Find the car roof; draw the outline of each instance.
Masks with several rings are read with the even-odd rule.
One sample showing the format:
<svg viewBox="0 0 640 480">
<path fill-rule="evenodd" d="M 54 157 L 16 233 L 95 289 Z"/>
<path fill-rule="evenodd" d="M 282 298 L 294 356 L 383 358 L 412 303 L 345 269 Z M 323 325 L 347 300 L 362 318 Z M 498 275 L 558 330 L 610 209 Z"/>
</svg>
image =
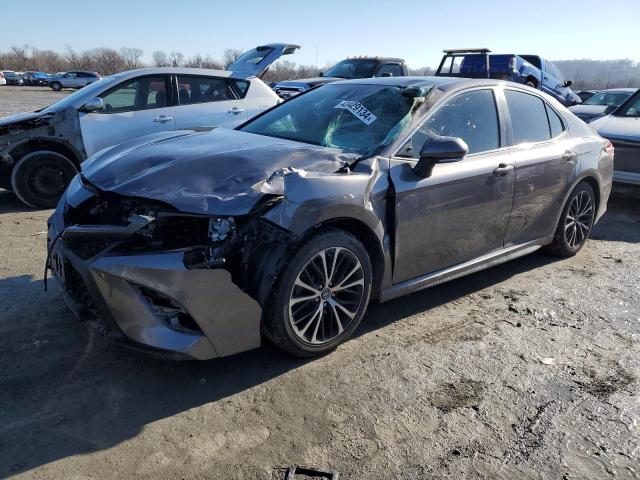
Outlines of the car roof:
<svg viewBox="0 0 640 480">
<path fill-rule="evenodd" d="M 356 60 L 374 60 L 382 62 L 392 62 L 405 63 L 405 60 L 399 57 L 389 57 L 369 56 L 358 56 L 354 57 L 348 57 L 341 61 Z"/>
<path fill-rule="evenodd" d="M 165 74 L 202 75 L 207 75 L 223 77 L 228 77 L 232 76 L 233 72 L 224 70 L 178 67 L 151 67 L 149 68 L 144 68 L 116 73 L 110 77 L 121 79 L 142 75 Z"/>
<path fill-rule="evenodd" d="M 444 91 L 460 88 L 466 86 L 484 85 L 489 86 L 495 86 L 506 82 L 500 80 L 486 79 L 472 79 L 456 77 L 416 76 L 405 76 L 401 77 L 382 77 L 359 79 L 343 80 L 332 83 L 335 84 L 357 84 L 382 85 L 404 87 L 421 87 L 425 86 L 436 87 Z"/>
</svg>

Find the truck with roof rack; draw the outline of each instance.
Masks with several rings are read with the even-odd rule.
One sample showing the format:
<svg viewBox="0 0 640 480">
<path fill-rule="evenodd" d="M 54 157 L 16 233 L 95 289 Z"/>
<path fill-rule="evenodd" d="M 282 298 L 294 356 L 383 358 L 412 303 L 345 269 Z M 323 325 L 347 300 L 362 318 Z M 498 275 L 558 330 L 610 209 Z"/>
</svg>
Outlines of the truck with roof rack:
<svg viewBox="0 0 640 480">
<path fill-rule="evenodd" d="M 488 48 L 467 48 L 465 49 L 448 49 L 443 51 L 444 55 L 435 75 L 442 76 L 472 78 L 488 78 L 505 80 L 527 85 L 542 91 L 552 96 L 565 105 L 570 106 L 581 102 L 580 97 L 571 90 L 572 80 L 566 80 L 560 69 L 551 62 L 537 55 L 519 54 L 492 54 Z"/>
</svg>

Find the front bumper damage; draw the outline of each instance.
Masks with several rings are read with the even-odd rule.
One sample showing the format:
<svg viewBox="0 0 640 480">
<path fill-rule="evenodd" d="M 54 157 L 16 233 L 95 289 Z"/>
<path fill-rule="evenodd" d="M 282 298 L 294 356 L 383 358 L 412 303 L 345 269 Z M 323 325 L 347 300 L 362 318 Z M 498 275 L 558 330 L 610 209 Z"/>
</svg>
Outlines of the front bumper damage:
<svg viewBox="0 0 640 480">
<path fill-rule="evenodd" d="M 154 251 L 134 254 L 118 252 L 114 246 L 147 223 L 133 220 L 127 226 L 101 225 L 65 225 L 64 211 L 68 203 L 82 203 L 90 194 L 84 189 L 71 187 L 49 221 L 48 236 L 54 275 L 70 308 L 79 318 L 98 321 L 105 326 L 109 337 L 116 342 L 138 349 L 148 350 L 166 356 L 208 359 L 230 355 L 260 346 L 260 330 L 261 308 L 257 301 L 235 284 L 229 271 L 222 268 L 186 268 L 184 261 L 185 250 Z M 81 253 L 77 247 L 79 237 L 85 240 Z M 86 249 L 95 244 L 95 251 Z"/>
</svg>

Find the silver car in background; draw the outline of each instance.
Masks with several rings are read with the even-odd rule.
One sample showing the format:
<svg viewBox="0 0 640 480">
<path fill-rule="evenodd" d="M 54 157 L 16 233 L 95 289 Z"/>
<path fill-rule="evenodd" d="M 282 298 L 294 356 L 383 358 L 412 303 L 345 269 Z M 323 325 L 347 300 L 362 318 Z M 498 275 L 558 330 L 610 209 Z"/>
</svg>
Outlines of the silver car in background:
<svg viewBox="0 0 640 480">
<path fill-rule="evenodd" d="M 86 86 L 102 78 L 97 72 L 74 71 L 70 71 L 58 76 L 53 77 L 49 81 L 49 85 L 54 91 L 58 91 L 64 88 L 73 88 L 78 89 Z"/>
<path fill-rule="evenodd" d="M 611 141 L 615 149 L 613 178 L 616 182 L 640 185 L 640 89 L 634 95 L 629 98 L 617 109 L 609 115 L 598 119 L 588 125 L 601 136 Z"/>
<path fill-rule="evenodd" d="M 580 104 L 569 107 L 570 111 L 587 123 L 613 112 L 638 89 L 632 88 L 620 88 L 618 89 L 609 89 L 598 92 Z"/>
</svg>

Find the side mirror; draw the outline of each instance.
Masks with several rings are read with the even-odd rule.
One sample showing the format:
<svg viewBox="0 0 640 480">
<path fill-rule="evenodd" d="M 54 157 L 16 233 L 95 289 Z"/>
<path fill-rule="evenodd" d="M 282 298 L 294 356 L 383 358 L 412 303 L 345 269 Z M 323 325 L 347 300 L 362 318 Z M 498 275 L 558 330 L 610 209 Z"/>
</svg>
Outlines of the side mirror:
<svg viewBox="0 0 640 480">
<path fill-rule="evenodd" d="M 104 105 L 103 99 L 99 97 L 94 97 L 86 102 L 79 110 L 83 112 L 88 113 L 103 109 Z"/>
<path fill-rule="evenodd" d="M 324 72 L 319 72 L 318 76 L 321 77 L 325 76 L 324 75 Z"/>
<path fill-rule="evenodd" d="M 382 77 L 393 77 L 393 73 L 391 72 L 383 72 L 381 76 Z"/>
<path fill-rule="evenodd" d="M 574 83 L 570 80 L 566 80 L 564 84 L 565 87 L 571 87 L 573 84 Z"/>
<path fill-rule="evenodd" d="M 413 169 L 413 172 L 420 177 L 427 178 L 431 175 L 434 165 L 440 163 L 448 163 L 460 161 L 468 154 L 469 150 L 468 146 L 461 138 L 445 136 L 433 136 L 428 139 L 423 146 L 420 152 L 420 159 Z"/>
<path fill-rule="evenodd" d="M 604 114 L 607 115 L 608 115 L 614 112 L 618 107 L 614 105 L 608 105 L 604 111 Z"/>
</svg>

